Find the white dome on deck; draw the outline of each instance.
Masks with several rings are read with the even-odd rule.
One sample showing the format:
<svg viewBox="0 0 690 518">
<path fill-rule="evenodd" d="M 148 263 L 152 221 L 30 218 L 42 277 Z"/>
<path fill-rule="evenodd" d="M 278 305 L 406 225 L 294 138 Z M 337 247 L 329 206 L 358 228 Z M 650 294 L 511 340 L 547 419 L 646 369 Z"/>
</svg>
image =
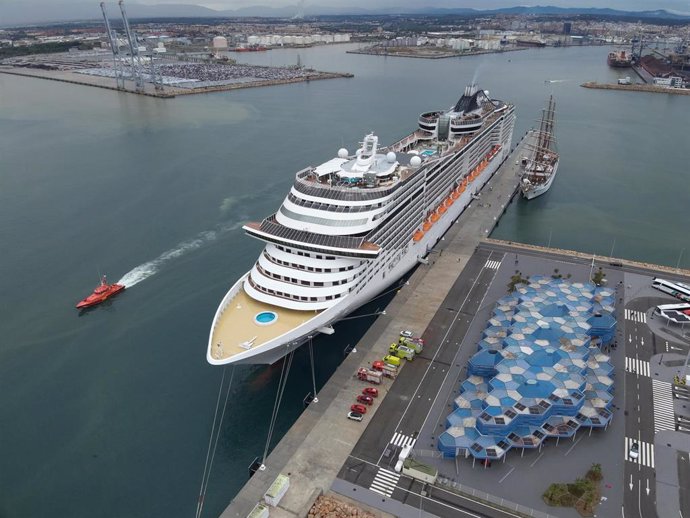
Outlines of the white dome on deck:
<svg viewBox="0 0 690 518">
<path fill-rule="evenodd" d="M 338 157 L 343 159 L 348 157 L 349 154 L 347 149 L 345 148 L 340 148 L 338 151 Z"/>
<path fill-rule="evenodd" d="M 419 156 L 415 156 L 410 159 L 410 164 L 414 167 L 418 167 L 420 166 L 422 161 L 420 157 Z"/>
<path fill-rule="evenodd" d="M 389 163 L 394 163 L 396 160 L 396 155 L 393 151 L 387 153 L 386 158 Z"/>
</svg>

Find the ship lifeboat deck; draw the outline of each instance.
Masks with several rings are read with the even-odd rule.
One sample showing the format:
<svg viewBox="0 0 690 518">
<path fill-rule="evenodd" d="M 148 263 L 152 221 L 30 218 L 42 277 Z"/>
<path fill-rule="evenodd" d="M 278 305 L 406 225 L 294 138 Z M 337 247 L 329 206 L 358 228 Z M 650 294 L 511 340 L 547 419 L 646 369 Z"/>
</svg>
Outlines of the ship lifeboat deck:
<svg viewBox="0 0 690 518">
<path fill-rule="evenodd" d="M 212 349 L 211 354 L 214 359 L 220 361 L 229 359 L 238 354 L 259 349 L 264 344 L 288 332 L 313 318 L 320 312 L 314 311 L 300 311 L 283 308 L 264 303 L 253 299 L 246 294 L 242 287 L 227 305 L 218 319 L 212 335 Z"/>
</svg>

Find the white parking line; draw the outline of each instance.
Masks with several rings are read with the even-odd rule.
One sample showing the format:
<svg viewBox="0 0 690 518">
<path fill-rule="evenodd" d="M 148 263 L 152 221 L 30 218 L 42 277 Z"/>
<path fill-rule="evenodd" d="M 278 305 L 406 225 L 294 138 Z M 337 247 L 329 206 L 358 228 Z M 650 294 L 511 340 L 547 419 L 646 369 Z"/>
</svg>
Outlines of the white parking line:
<svg viewBox="0 0 690 518">
<path fill-rule="evenodd" d="M 661 430 L 675 430 L 675 415 L 673 401 L 672 388 L 670 383 L 652 379 L 654 418 L 654 425 L 655 433 Z"/>
<path fill-rule="evenodd" d="M 625 437 L 625 460 L 653 468 L 654 468 L 654 444 Z M 630 457 L 630 450 L 634 442 L 638 444 L 638 458 L 636 459 Z"/>
<path fill-rule="evenodd" d="M 636 358 L 625 357 L 625 366 L 626 370 L 637 373 L 642 376 L 650 377 L 650 366 L 649 362 L 644 360 L 640 360 Z"/>
<path fill-rule="evenodd" d="M 390 497 L 397 486 L 398 481 L 402 475 L 382 468 L 380 468 L 370 486 L 370 490 L 387 497 Z"/>
</svg>

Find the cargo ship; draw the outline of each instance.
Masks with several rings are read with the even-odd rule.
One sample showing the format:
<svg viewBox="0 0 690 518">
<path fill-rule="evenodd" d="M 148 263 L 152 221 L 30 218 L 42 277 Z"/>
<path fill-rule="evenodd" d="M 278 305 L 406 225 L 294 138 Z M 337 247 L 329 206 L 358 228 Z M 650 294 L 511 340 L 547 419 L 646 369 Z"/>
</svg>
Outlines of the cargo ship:
<svg viewBox="0 0 690 518">
<path fill-rule="evenodd" d="M 555 101 L 551 95 L 547 107 L 543 112 L 539 128 L 536 132 L 536 144 L 529 147 L 529 156 L 522 158 L 523 171 L 520 183 L 520 188 L 523 196 L 529 200 L 537 197 L 548 191 L 552 184 L 557 172 L 559 163 L 559 155 L 557 149 L 554 133 Z"/>
<path fill-rule="evenodd" d="M 607 62 L 610 67 L 619 68 L 624 68 L 632 66 L 632 59 L 631 55 L 626 53 L 626 51 L 613 51 L 608 54 Z"/>
<path fill-rule="evenodd" d="M 381 147 L 375 133 L 367 134 L 354 154 L 343 148 L 325 162 L 299 171 L 289 192 L 277 211 L 261 221 L 243 225 L 246 234 L 266 243 L 258 259 L 249 271 L 233 284 L 222 299 L 213 319 L 209 335 L 206 357 L 209 364 L 257 363 L 270 364 L 280 359 L 319 333 L 332 335 L 334 324 L 396 283 L 426 256 L 509 154 L 515 117 L 513 104 L 490 98 L 489 92 L 470 85 L 450 109 L 425 112 L 419 116 L 415 130 L 389 146 Z"/>
</svg>

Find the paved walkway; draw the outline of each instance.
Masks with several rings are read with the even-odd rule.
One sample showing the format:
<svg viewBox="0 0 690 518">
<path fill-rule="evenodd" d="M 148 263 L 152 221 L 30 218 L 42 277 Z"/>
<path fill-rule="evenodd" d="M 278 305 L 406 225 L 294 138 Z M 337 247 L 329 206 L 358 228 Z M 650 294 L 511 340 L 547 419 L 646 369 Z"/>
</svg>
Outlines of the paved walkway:
<svg viewBox="0 0 690 518">
<path fill-rule="evenodd" d="M 309 406 L 279 443 L 266 461 L 266 469 L 255 474 L 232 501 L 220 518 L 246 517 L 279 473 L 290 476 L 290 488 L 278 507 L 270 511 L 273 517 L 304 517 L 318 495 L 330 488 L 340 469 L 365 429 L 361 424 L 348 421 L 344 417 L 352 402 L 352 394 L 361 390 L 361 383 L 353 376 L 358 368 L 382 357 L 387 351 L 387 344 L 397 341 L 399 330 L 406 328 L 421 330 L 426 328 L 481 240 L 489 235 L 515 192 L 519 181 L 519 167 L 516 163 L 530 137 L 523 137 L 515 150 L 482 189 L 480 199 L 474 200 L 428 256 L 429 264 L 420 266 L 386 309 L 386 315 L 379 317 L 356 346 L 357 352 L 349 355 L 318 394 L 319 402 Z M 385 397 L 387 387 L 384 383 L 381 390 L 381 397 Z M 375 405 L 369 412 L 374 414 L 379 405 Z"/>
</svg>

